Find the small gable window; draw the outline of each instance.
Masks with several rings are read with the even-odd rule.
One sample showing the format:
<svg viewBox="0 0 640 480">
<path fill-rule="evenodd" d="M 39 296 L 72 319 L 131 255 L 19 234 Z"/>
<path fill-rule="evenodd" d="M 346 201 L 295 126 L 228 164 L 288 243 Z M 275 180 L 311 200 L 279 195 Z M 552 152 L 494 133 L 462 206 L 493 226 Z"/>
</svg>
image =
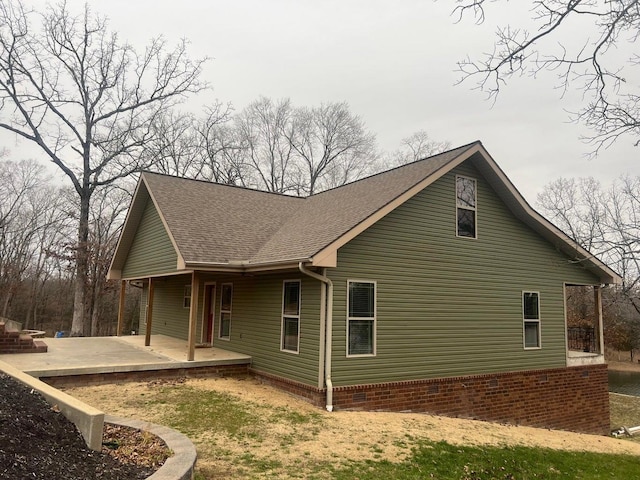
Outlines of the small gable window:
<svg viewBox="0 0 640 480">
<path fill-rule="evenodd" d="M 477 238 L 476 225 L 476 202 L 477 196 L 476 192 L 477 186 L 476 180 L 471 178 L 460 176 L 456 176 L 456 203 L 457 225 L 457 236 L 462 237 L 473 238 Z"/>
<path fill-rule="evenodd" d="M 539 292 L 523 292 L 523 321 L 524 349 L 535 349 L 541 347 L 540 336 L 540 313 Z"/>
<path fill-rule="evenodd" d="M 282 332 L 281 333 L 281 350 L 289 352 L 298 353 L 299 349 L 300 315 L 300 281 L 285 281 L 283 285 Z"/>
<path fill-rule="evenodd" d="M 231 317 L 233 284 L 229 283 L 221 285 L 220 321 L 219 328 L 219 339 L 229 340 L 230 338 Z"/>
<path fill-rule="evenodd" d="M 376 317 L 376 283 L 368 281 L 348 281 L 348 302 L 347 333 L 348 346 L 347 355 L 352 356 L 375 355 Z"/>
</svg>

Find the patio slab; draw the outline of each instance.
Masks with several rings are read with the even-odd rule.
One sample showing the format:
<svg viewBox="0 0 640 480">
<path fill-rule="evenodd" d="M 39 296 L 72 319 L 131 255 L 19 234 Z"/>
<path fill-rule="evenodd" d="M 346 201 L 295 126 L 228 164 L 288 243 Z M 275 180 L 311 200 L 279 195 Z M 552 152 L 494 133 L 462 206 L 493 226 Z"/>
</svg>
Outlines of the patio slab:
<svg viewBox="0 0 640 480">
<path fill-rule="evenodd" d="M 252 357 L 218 348 L 197 348 L 194 362 L 187 361 L 187 342 L 162 335 L 152 335 L 150 347 L 144 347 L 144 336 L 48 338 L 44 339 L 49 348 L 46 353 L 10 354 L 0 355 L 0 360 L 34 377 L 49 377 L 152 370 L 161 370 L 223 365 L 246 364 L 251 362 Z"/>
</svg>

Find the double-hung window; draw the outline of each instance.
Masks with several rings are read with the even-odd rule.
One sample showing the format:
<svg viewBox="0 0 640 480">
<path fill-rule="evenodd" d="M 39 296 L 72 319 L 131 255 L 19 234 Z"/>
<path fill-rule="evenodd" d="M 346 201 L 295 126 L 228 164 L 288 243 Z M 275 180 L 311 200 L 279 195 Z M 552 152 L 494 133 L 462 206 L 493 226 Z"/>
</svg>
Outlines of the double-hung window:
<svg viewBox="0 0 640 480">
<path fill-rule="evenodd" d="M 300 281 L 285 281 L 283 285 L 282 325 L 281 328 L 281 350 L 291 352 L 298 353 L 299 349 L 300 323 L 300 293 L 301 285 Z"/>
<path fill-rule="evenodd" d="M 347 330 L 347 355 L 352 356 L 375 355 L 376 343 L 376 283 L 371 281 L 352 280 L 348 281 Z"/>
<path fill-rule="evenodd" d="M 232 305 L 233 285 L 230 283 L 221 284 L 220 316 L 219 331 L 219 338 L 221 339 L 230 340 L 231 315 Z"/>
<path fill-rule="evenodd" d="M 457 237 L 477 238 L 477 234 L 476 230 L 477 222 L 476 216 L 477 212 L 476 208 L 477 192 L 476 193 L 477 185 L 476 180 L 471 178 L 460 176 L 456 176 L 456 204 L 457 226 Z"/>
<path fill-rule="evenodd" d="M 533 349 L 542 347 L 540 339 L 541 334 L 540 309 L 540 301 L 538 292 L 529 292 L 525 291 L 522 295 L 523 313 L 523 324 L 524 346 L 525 349 Z"/>
</svg>

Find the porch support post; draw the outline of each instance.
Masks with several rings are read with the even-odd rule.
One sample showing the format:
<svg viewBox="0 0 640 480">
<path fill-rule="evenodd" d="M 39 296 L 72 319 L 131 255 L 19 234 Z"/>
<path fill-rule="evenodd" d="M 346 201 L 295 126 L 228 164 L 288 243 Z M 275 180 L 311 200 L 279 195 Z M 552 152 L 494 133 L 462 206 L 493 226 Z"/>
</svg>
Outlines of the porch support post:
<svg viewBox="0 0 640 480">
<path fill-rule="evenodd" d="M 192 273 L 190 306 L 189 326 L 188 339 L 188 348 L 187 361 L 194 361 L 195 357 L 195 342 L 196 334 L 197 316 L 199 292 L 199 278 L 195 270 Z"/>
<path fill-rule="evenodd" d="M 125 299 L 126 291 L 126 281 L 122 279 L 121 284 L 119 301 L 118 316 L 117 329 L 116 334 L 118 337 L 122 335 L 124 320 Z"/>
<path fill-rule="evenodd" d="M 598 353 L 604 355 L 604 345 L 603 320 L 602 297 L 602 289 L 599 285 L 594 287 L 594 300 L 595 312 L 597 320 L 597 326 L 598 336 L 597 341 L 598 349 Z"/>
<path fill-rule="evenodd" d="M 153 311 L 154 285 L 153 279 L 149 277 L 149 286 L 147 304 L 146 318 L 145 339 L 145 346 L 150 346 L 150 340 L 152 327 Z"/>
</svg>

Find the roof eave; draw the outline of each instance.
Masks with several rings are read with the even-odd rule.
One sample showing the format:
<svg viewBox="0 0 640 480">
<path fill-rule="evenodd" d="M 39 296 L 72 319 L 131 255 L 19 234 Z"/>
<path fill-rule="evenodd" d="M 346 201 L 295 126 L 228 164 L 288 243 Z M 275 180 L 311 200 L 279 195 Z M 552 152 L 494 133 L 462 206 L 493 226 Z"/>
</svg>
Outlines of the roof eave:
<svg viewBox="0 0 640 480">
<path fill-rule="evenodd" d="M 484 164 L 476 164 L 476 165 L 514 215 L 551 243 L 555 244 L 557 248 L 571 259 L 582 264 L 599 277 L 600 282 L 604 284 L 621 284 L 623 279 L 603 262 L 581 246 L 531 207 L 482 145 L 478 145 Z"/>
<path fill-rule="evenodd" d="M 313 259 L 317 260 L 319 266 L 327 266 L 321 264 L 322 260 L 329 258 L 335 258 L 335 264 L 328 265 L 333 267 L 337 266 L 337 250 L 404 203 L 433 183 L 454 168 L 470 158 L 482 148 L 481 142 L 474 142 L 465 150 L 434 172 L 420 181 L 404 192 L 396 197 L 384 206 L 324 247 L 313 255 Z"/>
<path fill-rule="evenodd" d="M 297 269 L 300 262 L 305 263 L 313 263 L 311 258 L 295 258 L 264 262 L 240 261 L 218 262 L 209 262 L 185 261 L 185 268 L 193 270 L 215 272 L 244 273 L 279 270 Z"/>
</svg>

